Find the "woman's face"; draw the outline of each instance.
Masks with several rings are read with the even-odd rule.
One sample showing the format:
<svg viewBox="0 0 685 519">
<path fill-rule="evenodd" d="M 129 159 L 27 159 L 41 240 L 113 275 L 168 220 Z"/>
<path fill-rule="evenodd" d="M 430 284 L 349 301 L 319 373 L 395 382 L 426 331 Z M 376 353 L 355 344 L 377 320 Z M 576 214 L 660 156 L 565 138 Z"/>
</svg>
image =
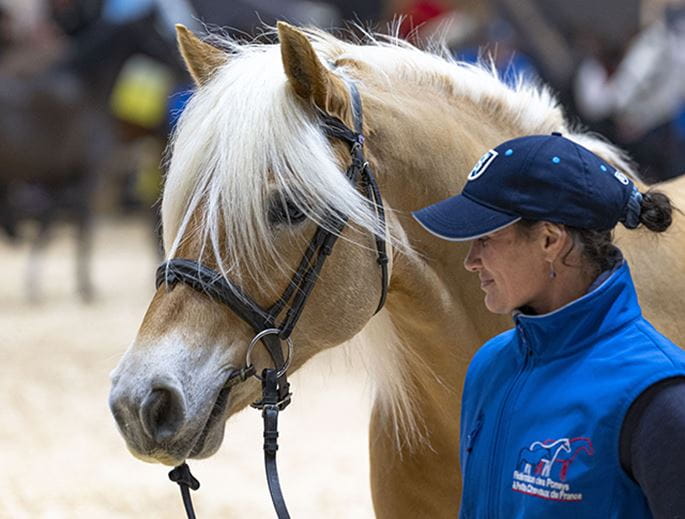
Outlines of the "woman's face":
<svg viewBox="0 0 685 519">
<path fill-rule="evenodd" d="M 520 307 L 527 306 L 537 309 L 544 305 L 544 301 L 550 284 L 550 265 L 545 254 L 545 249 L 538 233 L 528 236 L 518 230 L 515 224 L 473 241 L 464 263 L 466 269 L 479 274 L 482 289 L 485 293 L 485 305 L 492 313 L 507 314 Z"/>
</svg>

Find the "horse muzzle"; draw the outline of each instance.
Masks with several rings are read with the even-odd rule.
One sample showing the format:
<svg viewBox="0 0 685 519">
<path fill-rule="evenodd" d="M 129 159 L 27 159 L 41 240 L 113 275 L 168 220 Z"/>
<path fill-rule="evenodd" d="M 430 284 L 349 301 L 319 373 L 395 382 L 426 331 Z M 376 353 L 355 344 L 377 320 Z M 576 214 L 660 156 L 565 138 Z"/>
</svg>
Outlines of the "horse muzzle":
<svg viewBox="0 0 685 519">
<path fill-rule="evenodd" d="M 152 377 L 145 383 L 132 384 L 124 377 L 114 377 L 109 400 L 110 409 L 120 431 L 133 455 L 145 461 L 176 465 L 188 458 L 207 457 L 217 451 L 223 439 L 225 422 L 231 389 L 227 387 L 216 387 L 210 394 L 188 395 L 179 377 L 166 375 Z M 190 403 L 201 401 L 205 402 L 195 406 Z"/>
</svg>

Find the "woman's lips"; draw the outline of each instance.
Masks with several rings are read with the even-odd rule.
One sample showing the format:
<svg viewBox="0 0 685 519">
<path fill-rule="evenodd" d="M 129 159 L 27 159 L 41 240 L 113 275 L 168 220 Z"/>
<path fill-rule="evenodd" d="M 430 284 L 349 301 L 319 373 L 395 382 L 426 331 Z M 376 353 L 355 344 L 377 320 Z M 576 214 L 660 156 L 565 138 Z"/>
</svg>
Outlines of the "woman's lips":
<svg viewBox="0 0 685 519">
<path fill-rule="evenodd" d="M 495 280 L 491 279 L 480 280 L 480 285 L 481 289 L 483 289 L 490 285 L 494 283 L 494 281 Z"/>
</svg>

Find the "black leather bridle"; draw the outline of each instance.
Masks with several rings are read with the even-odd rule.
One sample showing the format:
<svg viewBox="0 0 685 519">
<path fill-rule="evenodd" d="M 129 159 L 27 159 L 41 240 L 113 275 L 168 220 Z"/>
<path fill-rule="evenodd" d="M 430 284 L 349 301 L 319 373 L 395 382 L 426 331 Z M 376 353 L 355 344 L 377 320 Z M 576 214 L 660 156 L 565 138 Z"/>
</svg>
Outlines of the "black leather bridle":
<svg viewBox="0 0 685 519">
<path fill-rule="evenodd" d="M 175 258 L 163 263 L 157 270 L 156 283 L 158 288 L 165 284 L 168 290 L 178 283 L 183 283 L 230 308 L 235 314 L 252 327 L 256 334 L 248 347 L 245 367 L 233 370 L 229 375 L 222 391 L 225 397 L 231 387 L 254 376 L 262 381 L 262 399 L 251 405 L 263 412 L 265 467 L 270 493 L 278 519 L 290 519 L 281 490 L 276 463 L 278 414 L 291 402 L 287 372 L 293 353 L 291 334 L 317 281 L 323 265 L 348 221 L 348 215 L 331 213 L 326 227 L 319 225 L 307 247 L 296 271 L 282 295 L 269 308 L 263 308 L 239 287 L 218 272 L 195 260 Z M 347 127 L 340 119 L 320 111 L 319 115 L 322 126 L 328 137 L 348 143 L 352 160 L 346 172 L 348 181 L 364 190 L 369 202 L 374 206 L 381 228 L 385 228 L 385 216 L 381 195 L 376 181 L 363 152 L 364 137 L 362 133 L 362 100 L 354 83 L 348 81 L 354 117 L 354 130 Z M 184 462 L 169 473 L 170 479 L 179 484 L 188 519 L 195 519 L 189 489 L 197 490 L 200 484 L 191 474 L 188 465 Z M 384 306 L 388 288 L 388 259 L 384 237 L 376 235 L 377 262 L 381 269 L 382 292 L 376 313 Z M 274 363 L 274 367 L 265 369 L 259 375 L 251 361 L 251 353 L 258 342 L 264 344 Z M 284 359 L 282 348 L 283 340 L 288 344 L 288 356 Z M 278 317 L 289 303 L 290 305 L 282 321 L 277 324 Z"/>
</svg>

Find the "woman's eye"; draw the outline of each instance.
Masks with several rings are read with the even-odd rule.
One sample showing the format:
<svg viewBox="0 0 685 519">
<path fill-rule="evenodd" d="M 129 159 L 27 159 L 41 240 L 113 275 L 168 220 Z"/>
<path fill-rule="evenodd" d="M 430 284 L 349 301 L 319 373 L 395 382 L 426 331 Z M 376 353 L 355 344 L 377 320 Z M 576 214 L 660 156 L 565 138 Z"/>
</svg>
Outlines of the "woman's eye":
<svg viewBox="0 0 685 519">
<path fill-rule="evenodd" d="M 478 241 L 481 246 L 481 247 L 485 247 L 490 238 L 487 237 L 480 237 L 482 238 L 478 238 Z"/>
<path fill-rule="evenodd" d="M 307 216 L 290 200 L 284 197 L 276 196 L 273 200 L 269 208 L 269 212 L 268 216 L 270 224 L 295 224 L 304 220 Z"/>
</svg>

